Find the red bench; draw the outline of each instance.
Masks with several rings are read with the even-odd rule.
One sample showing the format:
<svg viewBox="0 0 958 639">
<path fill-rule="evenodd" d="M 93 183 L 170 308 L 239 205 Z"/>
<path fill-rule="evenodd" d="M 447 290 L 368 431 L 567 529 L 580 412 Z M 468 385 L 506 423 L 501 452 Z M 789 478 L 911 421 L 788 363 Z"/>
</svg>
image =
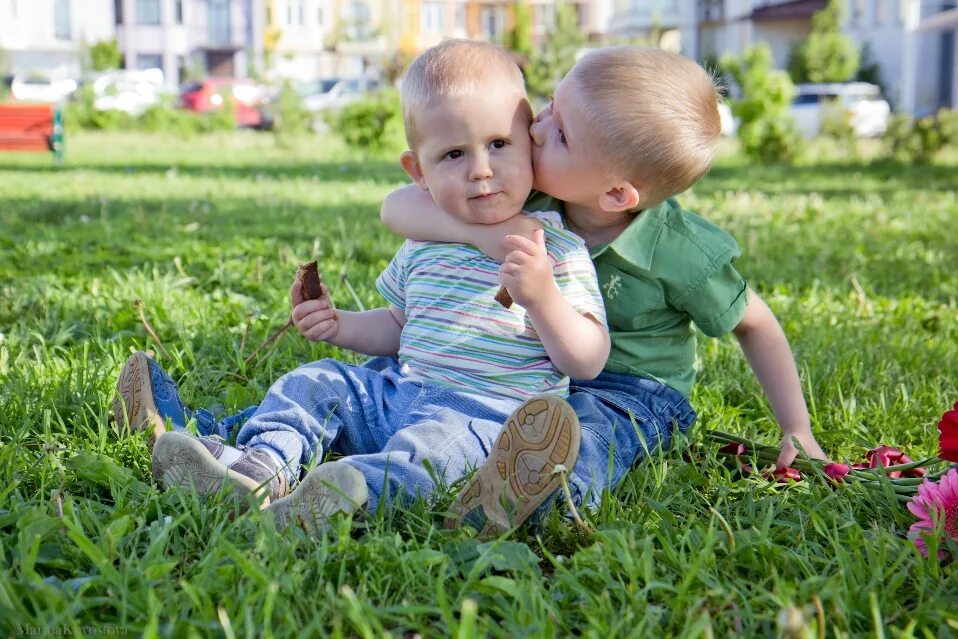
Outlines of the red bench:
<svg viewBox="0 0 958 639">
<path fill-rule="evenodd" d="M 51 151 L 58 163 L 62 161 L 64 147 L 62 116 L 60 110 L 51 105 L 41 104 L 25 104 L 9 103 L 0 105 L 0 151 Z"/>
</svg>

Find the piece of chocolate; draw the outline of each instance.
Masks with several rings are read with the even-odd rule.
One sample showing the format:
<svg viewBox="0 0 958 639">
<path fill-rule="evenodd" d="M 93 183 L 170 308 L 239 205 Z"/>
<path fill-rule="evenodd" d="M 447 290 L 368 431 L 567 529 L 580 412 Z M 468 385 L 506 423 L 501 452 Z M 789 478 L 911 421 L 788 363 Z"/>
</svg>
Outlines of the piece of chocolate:
<svg viewBox="0 0 958 639">
<path fill-rule="evenodd" d="M 320 298 L 322 294 L 321 281 L 318 272 L 317 260 L 315 260 L 299 265 L 298 277 L 300 282 L 301 292 L 304 300 L 312 300 Z"/>
<path fill-rule="evenodd" d="M 500 288 L 494 297 L 494 299 L 507 309 L 508 309 L 513 305 L 513 300 L 511 296 L 508 292 L 505 287 L 500 287 Z"/>
</svg>

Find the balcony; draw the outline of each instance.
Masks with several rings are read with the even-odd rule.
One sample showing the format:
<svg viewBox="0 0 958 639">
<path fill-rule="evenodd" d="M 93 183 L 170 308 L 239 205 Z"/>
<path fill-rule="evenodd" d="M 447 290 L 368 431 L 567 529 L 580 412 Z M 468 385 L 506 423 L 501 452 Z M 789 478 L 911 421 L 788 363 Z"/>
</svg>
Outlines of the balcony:
<svg viewBox="0 0 958 639">
<path fill-rule="evenodd" d="M 708 24 L 721 23 L 725 21 L 725 0 L 698 0 L 698 19 L 700 23 Z"/>
</svg>

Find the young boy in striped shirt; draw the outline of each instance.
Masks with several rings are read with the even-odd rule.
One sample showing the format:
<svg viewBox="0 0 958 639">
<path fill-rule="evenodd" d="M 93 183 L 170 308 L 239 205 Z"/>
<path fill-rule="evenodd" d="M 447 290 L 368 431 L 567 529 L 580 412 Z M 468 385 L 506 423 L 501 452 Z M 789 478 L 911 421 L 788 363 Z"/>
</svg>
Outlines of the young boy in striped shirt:
<svg viewBox="0 0 958 639">
<path fill-rule="evenodd" d="M 330 359 L 310 363 L 280 378 L 238 433 L 235 448 L 218 438 L 194 437 L 178 431 L 187 415 L 167 374 L 141 352 L 131 357 L 120 376 L 117 410 L 133 427 L 150 428 L 158 435 L 152 452 L 154 477 L 165 487 L 184 486 L 209 494 L 230 483 L 238 492 L 261 494 L 281 525 L 297 519 L 317 529 L 330 514 L 377 507 L 379 500 L 430 494 L 436 488 L 430 466 L 448 483 L 462 478 L 471 468 L 483 465 L 458 508 L 487 534 L 522 522 L 558 487 L 554 466 L 573 467 L 579 455 L 579 427 L 574 411 L 560 398 L 568 393 L 569 375 L 588 380 L 601 372 L 611 347 L 593 263 L 581 238 L 564 229 L 558 213 L 532 213 L 544 226 L 531 237 L 510 238 L 510 252 L 501 265 L 468 244 L 406 241 L 376 283 L 391 306 L 364 312 L 334 310 L 325 287 L 321 299 L 304 304 L 295 283 L 291 291 L 294 323 L 305 336 L 369 355 L 400 356 L 383 367 L 357 367 Z M 465 224 L 496 224 L 519 214 L 532 186 L 531 145 L 528 130 L 532 117 L 520 71 L 505 51 L 487 43 L 452 40 L 429 49 L 413 62 L 402 83 L 402 99 L 408 149 L 401 157 L 402 167 L 436 205 Z M 302 466 L 330 451 L 344 457 L 315 467 L 292 492 Z M 494 299 L 501 283 L 516 303 L 507 308 Z M 175 431 L 164 432 L 169 418 Z"/>
</svg>

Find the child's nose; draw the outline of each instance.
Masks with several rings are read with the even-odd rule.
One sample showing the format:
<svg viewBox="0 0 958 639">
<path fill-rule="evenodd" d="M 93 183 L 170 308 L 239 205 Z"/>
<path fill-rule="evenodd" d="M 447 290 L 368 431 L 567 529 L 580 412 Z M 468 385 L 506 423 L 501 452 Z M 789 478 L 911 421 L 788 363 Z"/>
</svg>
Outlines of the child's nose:
<svg viewBox="0 0 958 639">
<path fill-rule="evenodd" d="M 488 158 L 483 156 L 478 156 L 472 163 L 470 167 L 470 172 L 469 176 L 471 180 L 481 180 L 491 178 L 493 174 Z"/>
<path fill-rule="evenodd" d="M 541 120 L 541 115 L 536 117 L 530 126 L 530 135 L 535 145 L 540 146 L 544 143 L 545 138 L 544 127 L 545 126 Z"/>
</svg>

